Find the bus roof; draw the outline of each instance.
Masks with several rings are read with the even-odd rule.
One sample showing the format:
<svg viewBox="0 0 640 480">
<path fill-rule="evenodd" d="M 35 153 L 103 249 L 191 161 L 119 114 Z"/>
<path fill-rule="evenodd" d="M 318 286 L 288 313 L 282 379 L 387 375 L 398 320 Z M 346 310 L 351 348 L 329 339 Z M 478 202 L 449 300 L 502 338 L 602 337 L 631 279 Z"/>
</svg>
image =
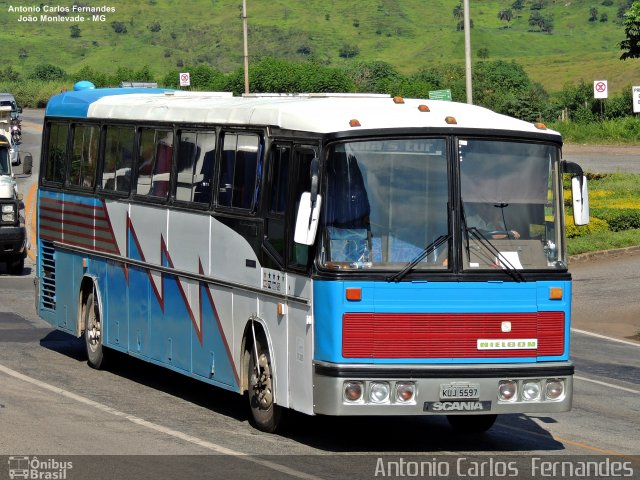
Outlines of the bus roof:
<svg viewBox="0 0 640 480">
<path fill-rule="evenodd" d="M 184 122 L 202 124 L 244 125 L 249 126 L 273 126 L 291 130 L 321 133 L 345 132 L 359 130 L 405 128 L 450 128 L 515 131 L 560 136 L 557 132 L 540 128 L 534 124 L 496 113 L 483 107 L 447 101 L 416 99 L 399 99 L 384 95 L 350 94 L 259 94 L 236 97 L 226 92 L 193 92 L 143 88 L 111 88 L 67 92 L 54 96 L 47 105 L 46 113 L 48 117 L 66 117 L 153 121 Z M 354 127 L 352 120 L 357 120 L 360 124 Z"/>
</svg>

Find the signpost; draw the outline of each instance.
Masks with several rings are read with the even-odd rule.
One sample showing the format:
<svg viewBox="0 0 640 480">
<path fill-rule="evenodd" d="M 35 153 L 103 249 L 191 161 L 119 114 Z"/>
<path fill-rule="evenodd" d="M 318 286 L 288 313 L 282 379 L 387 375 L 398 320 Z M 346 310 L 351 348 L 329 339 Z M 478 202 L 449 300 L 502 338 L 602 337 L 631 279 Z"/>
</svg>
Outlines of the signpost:
<svg viewBox="0 0 640 480">
<path fill-rule="evenodd" d="M 632 87 L 633 109 L 634 114 L 635 113 L 640 113 L 640 86 L 636 86 Z"/>
<path fill-rule="evenodd" d="M 182 87 L 185 86 L 190 86 L 190 74 L 189 72 L 185 72 L 183 73 L 179 73 L 180 86 Z"/>
<path fill-rule="evenodd" d="M 607 80 L 598 80 L 594 81 L 594 98 L 597 99 L 604 99 L 608 98 L 608 89 Z"/>
<path fill-rule="evenodd" d="M 451 90 L 449 89 L 444 89 L 446 90 L 441 90 L 429 91 L 429 99 L 434 100 L 444 100 L 451 101 L 452 99 Z"/>
</svg>

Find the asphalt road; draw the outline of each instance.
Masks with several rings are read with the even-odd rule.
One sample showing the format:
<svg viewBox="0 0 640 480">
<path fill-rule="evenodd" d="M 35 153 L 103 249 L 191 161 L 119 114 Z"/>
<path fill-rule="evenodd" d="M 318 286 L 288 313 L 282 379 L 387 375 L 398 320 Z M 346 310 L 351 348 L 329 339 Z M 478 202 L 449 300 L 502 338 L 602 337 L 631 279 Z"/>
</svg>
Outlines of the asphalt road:
<svg viewBox="0 0 640 480">
<path fill-rule="evenodd" d="M 439 478 L 480 477 L 463 470 L 473 462 L 514 462 L 513 469 L 537 456 L 551 461 L 556 454 L 575 462 L 585 458 L 621 462 L 633 471 L 633 478 L 640 478 L 640 441 L 637 435 L 640 415 L 640 343 L 625 339 L 627 331 L 602 330 L 628 311 L 631 318 L 640 318 L 637 298 L 640 255 L 594 258 L 584 265 L 572 265 L 576 280 L 574 288 L 574 327 L 617 338 L 604 338 L 579 331 L 572 331 L 572 352 L 576 365 L 574 406 L 571 412 L 551 415 L 505 415 L 484 435 L 461 435 L 453 432 L 442 417 L 399 418 L 333 418 L 292 415 L 286 432 L 269 436 L 250 427 L 245 399 L 119 354 L 106 371 L 95 371 L 86 366 L 83 341 L 54 330 L 35 315 L 32 267 L 16 278 L 0 271 L 0 454 L 15 458 L 0 459 L 0 479 L 9 477 L 9 469 L 19 464 L 18 456 L 74 463 L 65 478 L 243 478 L 372 478 L 380 475 L 380 458 L 393 463 L 415 458 L 440 470 Z M 39 149 L 36 120 L 34 130 L 25 136 L 24 148 Z M 19 180 L 25 193 L 34 177 Z M 446 476 L 444 463 L 450 466 Z"/>
</svg>

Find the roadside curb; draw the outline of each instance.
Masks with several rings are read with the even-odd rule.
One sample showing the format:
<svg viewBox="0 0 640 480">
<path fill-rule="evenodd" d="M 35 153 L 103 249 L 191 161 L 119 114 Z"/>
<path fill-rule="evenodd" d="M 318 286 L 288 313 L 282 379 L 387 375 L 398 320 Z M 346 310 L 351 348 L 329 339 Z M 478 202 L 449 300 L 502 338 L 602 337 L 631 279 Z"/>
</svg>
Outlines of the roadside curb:
<svg viewBox="0 0 640 480">
<path fill-rule="evenodd" d="M 598 258 L 613 256 L 617 256 L 635 252 L 640 251 L 640 246 L 631 246 L 629 247 L 600 251 L 587 252 L 580 254 L 574 255 L 569 257 L 569 263 L 576 263 L 590 260 Z"/>
</svg>

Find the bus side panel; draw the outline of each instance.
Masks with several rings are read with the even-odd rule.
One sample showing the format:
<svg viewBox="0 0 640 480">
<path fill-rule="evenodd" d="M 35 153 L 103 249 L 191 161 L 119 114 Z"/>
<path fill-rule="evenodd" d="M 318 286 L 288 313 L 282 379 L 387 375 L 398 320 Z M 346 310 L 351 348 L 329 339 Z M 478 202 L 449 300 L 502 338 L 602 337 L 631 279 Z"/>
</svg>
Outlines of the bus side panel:
<svg viewBox="0 0 640 480">
<path fill-rule="evenodd" d="M 64 250 L 56 249 L 56 275 L 57 279 L 56 286 L 56 311 L 57 327 L 61 330 L 74 334 L 76 333 L 79 297 L 79 285 L 83 274 L 82 261 L 82 257 L 73 254 Z"/>
<path fill-rule="evenodd" d="M 105 310 L 103 313 L 106 323 L 107 328 L 106 343 L 109 346 L 126 351 L 129 347 L 129 291 L 127 283 L 128 268 L 122 263 L 111 261 L 106 261 L 106 287 L 103 292 L 103 305 L 105 305 Z"/>
<path fill-rule="evenodd" d="M 287 316 L 289 331 L 288 339 L 289 393 L 290 408 L 309 414 L 313 414 L 313 374 L 312 370 L 313 350 L 313 336 L 312 297 L 312 282 L 308 277 L 294 274 L 287 274 L 287 287 L 290 294 L 308 300 L 306 305 L 296 302 L 289 302 Z"/>
</svg>

